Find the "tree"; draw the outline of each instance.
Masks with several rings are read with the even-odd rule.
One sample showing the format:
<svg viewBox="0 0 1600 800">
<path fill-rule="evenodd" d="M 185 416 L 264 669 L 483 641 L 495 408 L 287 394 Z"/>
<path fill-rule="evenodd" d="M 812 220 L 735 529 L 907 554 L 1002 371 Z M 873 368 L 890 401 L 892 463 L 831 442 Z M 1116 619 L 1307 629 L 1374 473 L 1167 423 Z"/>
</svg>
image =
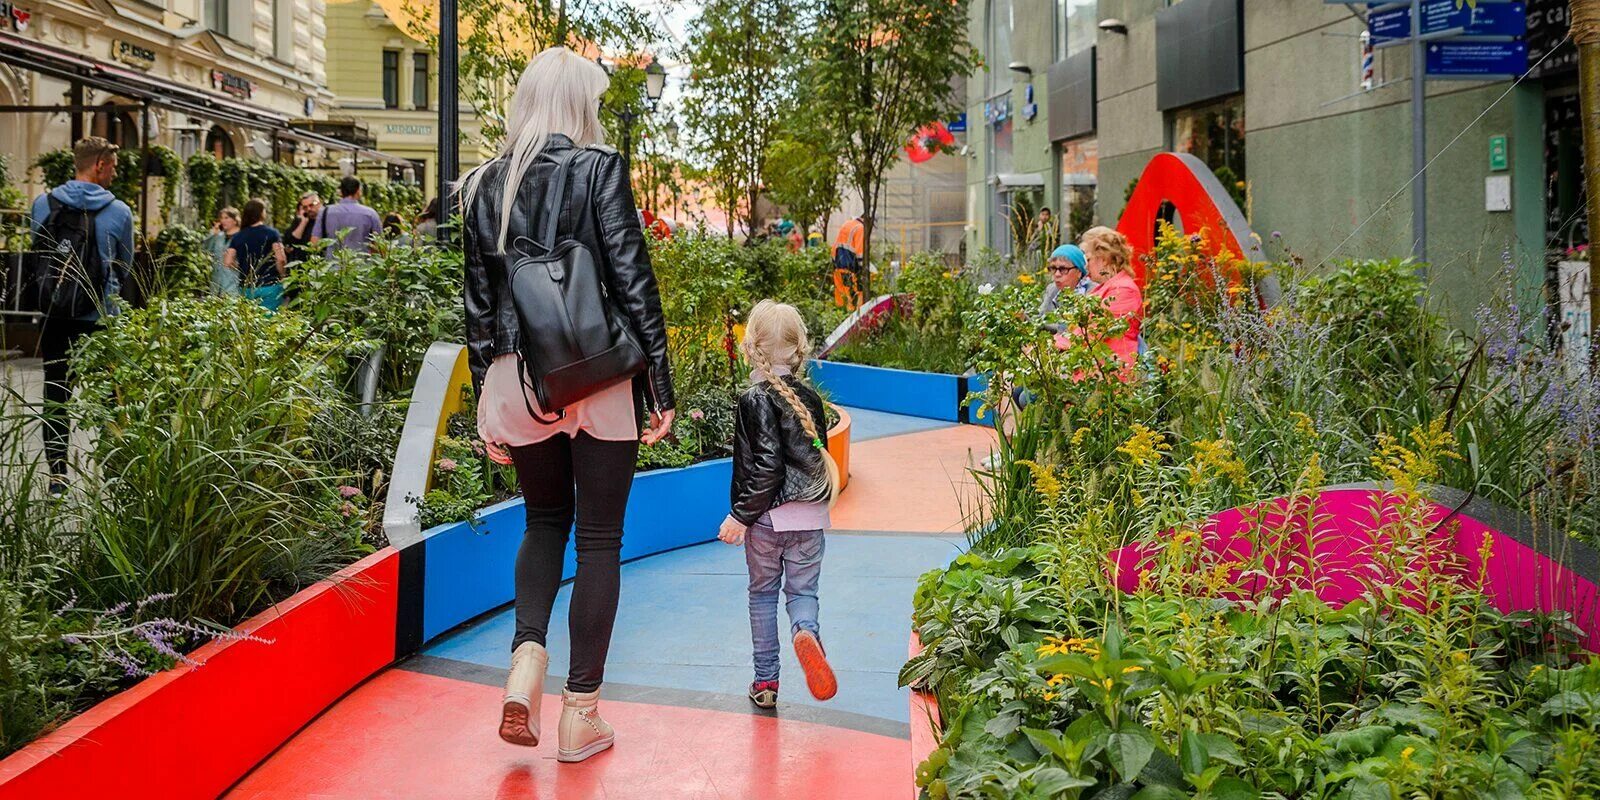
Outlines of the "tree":
<svg viewBox="0 0 1600 800">
<path fill-rule="evenodd" d="M 1570 33 L 1577 46 L 1579 61 L 1579 89 L 1588 209 L 1587 214 L 1590 243 L 1600 228 L 1600 0 L 1570 0 Z M 1595 281 L 1596 261 L 1592 244 L 1590 250 L 1590 328 L 1589 339 L 1592 350 L 1591 369 L 1600 370 L 1600 281 Z"/>
<path fill-rule="evenodd" d="M 597 57 L 603 48 L 634 49 L 654 35 L 648 17 L 624 0 L 457 0 L 460 31 L 458 90 L 461 98 L 476 111 L 481 121 L 483 145 L 495 149 L 505 134 L 505 106 L 528 59 L 551 46 L 564 45 L 585 56 Z M 398 12 L 397 27 L 438 50 L 438 10 L 434 0 L 409 0 Z"/>
<path fill-rule="evenodd" d="M 795 111 L 785 119 L 776 138 L 768 148 L 765 176 L 767 191 L 773 201 L 785 207 L 805 235 L 818 226 L 825 230 L 827 216 L 838 204 L 840 197 L 839 177 L 840 165 L 837 145 L 832 134 L 814 105 L 797 105 Z"/>
<path fill-rule="evenodd" d="M 905 143 L 921 125 L 949 117 L 956 107 L 951 86 L 952 79 L 970 72 L 978 57 L 967 45 L 968 0 L 822 0 L 814 46 L 817 77 L 813 101 L 838 136 L 845 180 L 862 197 L 865 234 L 864 260 L 870 264 L 874 223 L 881 197 L 883 176 L 897 161 Z"/>
<path fill-rule="evenodd" d="M 718 200 L 728 210 L 730 231 L 737 216 L 752 234 L 758 225 L 757 207 L 770 146 L 793 99 L 794 64 L 787 56 L 799 27 L 793 0 L 708 0 L 689 31 L 689 61 L 693 66 L 687 84 L 686 119 L 693 134 L 692 149 L 703 162 Z"/>
</svg>

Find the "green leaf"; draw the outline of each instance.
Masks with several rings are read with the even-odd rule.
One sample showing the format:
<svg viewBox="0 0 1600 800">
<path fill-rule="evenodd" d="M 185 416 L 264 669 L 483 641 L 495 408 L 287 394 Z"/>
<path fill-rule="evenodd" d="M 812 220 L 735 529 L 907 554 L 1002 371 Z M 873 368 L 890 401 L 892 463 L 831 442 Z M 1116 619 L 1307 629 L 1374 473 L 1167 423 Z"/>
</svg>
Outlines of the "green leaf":
<svg viewBox="0 0 1600 800">
<path fill-rule="evenodd" d="M 1210 757 L 1222 762 L 1239 767 L 1246 766 L 1234 743 L 1224 735 L 1215 733 L 1203 733 L 1197 735 L 1204 744 Z"/>
<path fill-rule="evenodd" d="M 1179 790 L 1160 785 L 1145 786 L 1133 796 L 1132 800 L 1187 800 L 1189 795 Z"/>
<path fill-rule="evenodd" d="M 1260 793 L 1256 788 L 1244 780 L 1234 777 L 1224 777 L 1217 781 L 1212 790 L 1212 797 L 1216 800 L 1258 800 Z"/>
<path fill-rule="evenodd" d="M 1104 637 L 1102 651 L 1105 657 L 1113 660 L 1121 658 L 1124 639 L 1120 623 L 1113 620 L 1107 627 Z"/>
<path fill-rule="evenodd" d="M 1320 738 L 1336 752 L 1363 757 L 1371 756 L 1379 751 L 1396 733 L 1393 727 L 1385 725 L 1371 725 L 1351 730 L 1330 732 Z"/>
<path fill-rule="evenodd" d="M 1021 722 L 1021 713 L 1014 709 L 1007 709 L 998 714 L 987 722 L 984 727 L 984 732 L 998 739 L 1004 739 L 1015 733 Z"/>
<path fill-rule="evenodd" d="M 1045 767 L 1034 773 L 1033 780 L 1035 791 L 1043 796 L 1052 797 L 1071 789 L 1078 788 L 1083 788 L 1095 785 L 1095 780 L 1073 776 L 1059 767 Z"/>
<path fill-rule="evenodd" d="M 1205 745 L 1197 733 L 1185 730 L 1180 740 L 1180 754 L 1181 764 L 1185 772 L 1192 775 L 1197 775 L 1203 772 L 1209 762 L 1210 757 Z"/>
<path fill-rule="evenodd" d="M 1138 776 L 1150 759 L 1155 750 L 1156 743 L 1152 734 L 1142 727 L 1135 726 L 1109 735 L 1107 743 L 1107 754 L 1111 764 L 1121 779 L 1130 780 Z"/>
</svg>

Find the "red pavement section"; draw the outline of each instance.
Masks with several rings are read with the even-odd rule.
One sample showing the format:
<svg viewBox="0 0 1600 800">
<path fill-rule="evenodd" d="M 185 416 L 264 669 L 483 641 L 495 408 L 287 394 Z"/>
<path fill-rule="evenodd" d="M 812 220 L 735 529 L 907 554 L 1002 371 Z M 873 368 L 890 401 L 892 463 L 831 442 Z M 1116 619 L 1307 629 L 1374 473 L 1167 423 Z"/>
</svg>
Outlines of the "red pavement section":
<svg viewBox="0 0 1600 800">
<path fill-rule="evenodd" d="M 427 800 L 433 798 L 726 798 L 730 800 L 761 800 L 765 798 L 900 799 L 912 795 L 905 740 L 809 723 L 752 715 L 602 700 L 602 713 L 618 730 L 617 747 L 578 766 L 555 762 L 555 730 L 560 698 L 546 697 L 542 717 L 547 739 L 533 749 L 504 744 L 495 735 L 501 689 L 402 670 L 389 670 L 365 684 L 309 726 L 226 796 L 232 800 Z"/>
</svg>

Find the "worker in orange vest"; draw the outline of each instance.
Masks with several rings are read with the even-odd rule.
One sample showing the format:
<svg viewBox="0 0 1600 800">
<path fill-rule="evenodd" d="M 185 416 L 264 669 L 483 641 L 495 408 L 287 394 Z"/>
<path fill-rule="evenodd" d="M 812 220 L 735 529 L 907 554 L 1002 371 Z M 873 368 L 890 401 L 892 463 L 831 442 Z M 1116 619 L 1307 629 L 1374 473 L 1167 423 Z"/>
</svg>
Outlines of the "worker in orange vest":
<svg viewBox="0 0 1600 800">
<path fill-rule="evenodd" d="M 865 231 L 862 219 L 858 215 L 844 223 L 839 230 L 833 250 L 835 301 L 837 306 L 855 308 L 865 301 L 861 290 L 861 277 L 865 267 L 863 260 Z"/>
</svg>

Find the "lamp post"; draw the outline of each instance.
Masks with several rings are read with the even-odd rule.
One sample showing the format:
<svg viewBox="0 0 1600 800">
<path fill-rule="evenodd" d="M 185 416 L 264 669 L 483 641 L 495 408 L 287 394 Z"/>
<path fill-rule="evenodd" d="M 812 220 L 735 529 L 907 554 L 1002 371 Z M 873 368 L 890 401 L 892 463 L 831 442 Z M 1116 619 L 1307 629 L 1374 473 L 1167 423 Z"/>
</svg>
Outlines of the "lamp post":
<svg viewBox="0 0 1600 800">
<path fill-rule="evenodd" d="M 448 241 L 451 220 L 454 207 L 451 195 L 459 168 L 458 41 L 457 0 L 440 0 L 438 129 L 437 168 L 439 211 L 437 222 L 437 234 L 441 242 Z"/>
<path fill-rule="evenodd" d="M 648 104 L 643 113 L 629 106 L 621 109 L 609 109 L 622 125 L 623 143 L 622 154 L 631 179 L 632 159 L 632 131 L 634 123 L 644 114 L 648 114 L 653 112 L 664 91 L 666 79 L 666 71 L 659 61 L 653 61 L 643 69 L 645 80 L 645 91 Z"/>
</svg>

